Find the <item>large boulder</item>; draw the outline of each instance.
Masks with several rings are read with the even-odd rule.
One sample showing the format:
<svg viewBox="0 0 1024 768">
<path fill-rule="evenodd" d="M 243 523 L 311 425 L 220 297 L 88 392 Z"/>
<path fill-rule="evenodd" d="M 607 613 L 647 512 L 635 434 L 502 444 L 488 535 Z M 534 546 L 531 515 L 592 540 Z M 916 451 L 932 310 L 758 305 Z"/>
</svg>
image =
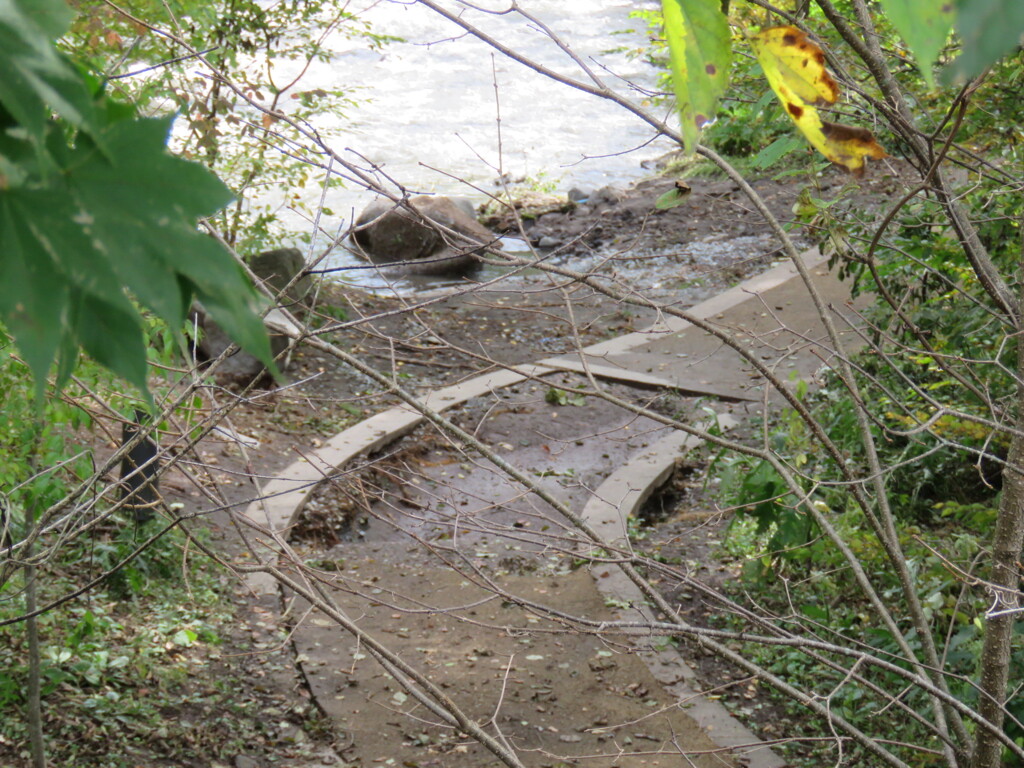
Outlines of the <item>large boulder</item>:
<svg viewBox="0 0 1024 768">
<path fill-rule="evenodd" d="M 257 278 L 266 282 L 272 293 L 278 293 L 306 268 L 305 257 L 297 248 L 281 248 L 260 253 L 247 257 L 246 262 Z M 280 303 L 294 305 L 289 308 L 293 311 L 295 305 L 302 304 L 313 288 L 312 279 L 308 274 L 297 280 L 287 291 L 287 301 L 283 296 Z"/>
<path fill-rule="evenodd" d="M 200 332 L 197 348 L 200 360 L 209 361 L 217 358 L 234 343 L 227 334 L 213 319 L 198 301 L 192 307 L 192 318 Z M 274 308 L 265 316 L 264 321 L 269 336 L 272 353 L 277 360 L 279 369 L 285 371 L 290 363 L 292 338 L 290 333 L 301 332 L 301 328 L 281 310 Z M 262 377 L 267 370 L 262 361 L 246 351 L 237 348 L 234 352 L 224 359 L 216 370 L 216 378 L 220 384 L 234 383 L 244 385 L 256 378 Z"/>
<path fill-rule="evenodd" d="M 367 259 L 376 264 L 401 263 L 394 268 L 399 272 L 419 274 L 457 274 L 467 272 L 478 264 L 473 255 L 498 239 L 495 235 L 476 221 L 463 203 L 448 197 L 416 196 L 407 201 L 419 216 L 387 199 L 378 199 L 365 208 L 357 219 L 352 238 L 357 248 Z M 443 233 L 423 220 L 424 218 L 458 234 Z"/>
<path fill-rule="evenodd" d="M 297 248 L 281 248 L 246 257 L 246 261 L 256 278 L 265 282 L 272 293 L 279 293 L 306 268 L 305 258 Z M 212 360 L 220 356 L 232 343 L 229 337 L 197 301 L 193 307 L 193 320 L 201 331 L 197 347 L 202 360 Z M 263 375 L 266 369 L 259 359 L 243 350 L 237 350 L 218 365 L 216 376 L 220 382 L 244 384 Z M 264 323 L 270 336 L 271 348 L 281 370 L 285 370 L 290 362 L 290 354 L 282 355 L 291 345 L 290 333 L 302 330 L 280 309 L 274 308 L 265 316 Z M 297 280 L 279 300 L 279 304 L 298 316 L 304 315 L 305 301 L 313 288 L 311 276 L 305 275 Z"/>
</svg>

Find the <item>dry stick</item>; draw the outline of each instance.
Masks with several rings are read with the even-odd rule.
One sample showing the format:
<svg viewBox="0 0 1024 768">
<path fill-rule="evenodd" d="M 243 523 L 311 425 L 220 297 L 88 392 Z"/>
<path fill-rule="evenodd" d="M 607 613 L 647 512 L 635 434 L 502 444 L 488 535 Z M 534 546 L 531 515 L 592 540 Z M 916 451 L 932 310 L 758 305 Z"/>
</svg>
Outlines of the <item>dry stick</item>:
<svg viewBox="0 0 1024 768">
<path fill-rule="evenodd" d="M 878 272 L 874 254 L 887 228 L 902 208 L 921 192 L 928 189 L 940 163 L 948 153 L 953 139 L 961 124 L 967 107 L 967 101 L 964 97 L 960 102 L 961 108 L 957 110 L 955 123 L 948 133 L 947 140 L 920 183 L 898 201 L 883 218 L 872 237 L 863 261 L 867 266 L 875 283 L 875 288 L 892 308 L 896 316 L 906 325 L 946 374 L 953 378 L 984 403 L 988 398 L 961 374 L 946 364 L 944 356 L 939 355 L 933 347 L 929 339 L 903 310 L 901 306 L 892 296 Z M 965 88 L 960 97 L 967 96 Z"/>
<path fill-rule="evenodd" d="M 885 360 L 892 373 L 907 387 L 907 391 L 926 403 L 933 411 L 924 422 L 908 405 L 901 403 L 892 387 L 860 368 L 858 372 L 864 376 L 887 397 L 903 410 L 906 416 L 917 422 L 917 426 L 904 430 L 895 429 L 879 419 L 874 419 L 874 423 L 888 434 L 903 437 L 912 436 L 932 427 L 943 416 L 952 416 L 957 419 L 981 425 L 993 433 L 1011 436 L 1024 434 L 1017 426 L 952 407 L 936 398 L 935 394 L 914 380 L 910 375 L 888 360 L 892 353 L 887 352 L 865 332 L 854 328 L 865 345 L 880 359 Z M 931 435 L 945 444 L 969 452 L 978 452 L 979 449 L 950 440 L 937 433 L 929 431 Z M 906 353 L 919 354 L 920 350 L 902 343 L 897 339 L 889 337 L 884 340 Z M 998 418 L 998 411 L 987 392 L 979 392 L 980 398 Z M 982 450 L 980 454 L 1003 466 L 1007 463 L 995 455 Z M 960 359 L 964 363 L 989 363 L 992 361 Z M 900 468 L 902 463 L 890 464 L 890 469 Z M 935 357 L 948 357 L 937 352 Z"/>
<path fill-rule="evenodd" d="M 876 531 L 900 580 L 902 589 L 924 649 L 926 661 L 933 671 L 932 678 L 941 688 L 946 684 L 938 672 L 938 656 L 930 630 L 895 532 L 887 505 L 880 464 L 874 445 L 869 422 L 864 413 L 863 403 L 851 367 L 840 357 L 840 375 L 857 406 L 858 422 L 865 441 L 869 466 L 875 477 L 876 500 L 882 508 L 882 525 Z M 742 189 L 782 243 L 790 259 L 794 263 L 836 350 L 843 349 L 836 330 L 816 288 L 813 284 L 800 255 L 788 235 L 755 191 L 735 169 L 716 153 L 705 147 L 698 147 L 698 152 L 714 162 Z M 664 126 L 617 94 L 606 88 L 596 88 L 563 76 L 520 55 L 430 0 L 418 0 L 513 59 L 564 84 L 616 102 L 633 112 L 667 135 L 679 138 Z M 916 657 L 897 628 L 893 633 L 911 660 Z M 954 725 L 961 740 L 968 735 L 959 719 L 954 716 Z"/>
<path fill-rule="evenodd" d="M 267 536 L 299 571 L 303 578 L 301 583 L 289 577 L 279 568 L 272 565 L 236 566 L 236 570 L 243 573 L 263 572 L 273 576 L 279 584 L 305 599 L 355 637 L 399 684 L 434 714 L 472 736 L 510 768 L 525 768 L 516 755 L 488 734 L 434 683 L 346 616 L 317 581 L 312 583 L 305 577 L 309 570 L 279 533 L 262 526 L 243 516 L 241 523 Z M 372 369 L 377 374 L 379 383 L 394 389 L 388 378 Z M 196 541 L 195 545 L 211 556 L 215 556 L 203 543 Z"/>
<path fill-rule="evenodd" d="M 688 321 L 716 337 L 735 350 L 779 391 L 799 414 L 818 439 L 829 451 L 838 466 L 851 483 L 859 483 L 845 465 L 838 450 L 810 414 L 803 403 L 769 370 L 759 358 L 737 342 L 730 335 L 687 312 L 671 307 L 662 307 L 651 301 L 613 291 L 591 277 L 562 267 L 539 265 L 539 269 L 548 270 L 575 280 L 618 300 L 635 305 L 651 307 Z M 809 512 L 829 535 L 854 570 L 858 583 L 894 636 L 909 660 L 913 660 L 915 656 L 885 605 L 872 586 L 861 564 L 827 519 L 812 505 L 807 505 Z M 769 461 L 786 476 L 785 466 L 771 452 L 757 451 L 716 436 L 706 435 L 674 422 L 676 427 L 726 448 Z M 883 543 L 881 523 L 874 516 L 866 499 L 861 494 L 860 486 L 856 484 L 851 488 Z M 932 664 L 932 678 L 940 677 L 937 665 Z M 879 467 L 872 475 L 877 478 L 883 475 Z M 665 419 L 655 414 L 649 414 L 650 418 Z M 623 407 L 636 407 L 621 401 Z M 797 497 L 803 496 L 802 491 L 797 491 Z M 848 363 L 844 355 L 839 360 Z"/>
<path fill-rule="evenodd" d="M 37 569 L 31 558 L 32 551 L 31 543 L 26 550 L 26 561 L 23 569 L 25 584 L 26 638 L 28 660 L 26 702 L 26 718 L 29 735 L 31 757 L 33 768 L 46 768 L 47 764 L 41 698 L 41 653 L 37 617 Z M 38 462 L 42 431 L 42 420 L 40 416 L 35 422 L 29 454 L 29 470 L 34 475 Z M 35 528 L 36 508 L 36 499 L 30 498 L 28 506 L 24 513 L 27 528 Z"/>
<path fill-rule="evenodd" d="M 1015 624 L 1015 612 L 1021 608 L 1023 594 L 1019 591 L 1021 574 L 1020 558 L 1024 543 L 1024 437 L 1015 434 L 1011 441 L 1006 468 L 1003 473 L 1004 486 L 993 538 L 993 562 L 989 579 L 998 589 L 993 591 L 995 601 L 986 618 L 986 629 L 981 655 L 981 686 L 983 694 L 979 702 L 979 712 L 1002 730 Z M 997 768 L 1001 763 L 1002 747 L 989 731 L 978 735 L 972 759 L 973 768 Z M 1016 421 L 1017 427 L 1024 428 L 1024 385 L 1017 384 Z M 1017 368 L 1019 374 L 1024 375 L 1024 345 L 1018 337 Z M 1024 226 L 1022 228 L 1019 277 L 1024 279 Z M 1003 605 L 1010 610 L 995 611 Z"/>
<path fill-rule="evenodd" d="M 926 679 L 922 679 L 919 677 L 912 679 L 916 679 L 923 689 L 936 695 L 942 695 L 941 692 L 929 685 Z M 386 386 L 395 391 L 394 384 L 392 380 L 388 379 L 381 374 L 376 375 L 383 378 L 379 379 L 382 383 L 386 382 Z M 367 375 L 371 375 L 372 369 L 364 368 L 360 371 Z M 756 671 L 756 673 L 761 674 L 763 670 L 756 669 L 752 666 L 751 671 Z M 780 465 L 778 467 L 784 475 L 785 471 L 785 467 Z M 519 477 L 520 483 L 527 479 L 525 477 Z M 826 710 L 821 713 L 825 716 L 830 716 Z M 681 425 L 677 423 L 673 424 L 678 427 L 685 427 L 685 425 Z M 415 405 L 415 401 L 407 400 L 410 404 Z M 657 417 L 657 414 L 645 414 L 653 417 Z M 799 493 L 800 489 L 797 487 L 795 487 L 795 491 Z M 458 435 L 459 439 L 464 439 L 463 435 Z M 967 712 L 967 713 L 971 714 L 969 709 L 964 708 Z M 624 405 L 628 407 L 632 404 L 624 403 Z M 770 456 L 766 456 L 764 457 L 770 460 L 772 457 Z M 477 445 L 473 446 L 479 449 L 481 446 Z M 955 700 L 956 699 L 951 699 L 951 705 Z M 665 418 L 665 421 L 670 422 L 672 421 Z M 550 503 L 551 499 L 544 499 Z M 735 446 L 738 448 L 742 448 L 742 446 Z M 523 484 L 532 485 L 527 482 Z M 352 362 L 347 360 L 343 360 L 346 362 Z M 824 522 L 827 524 L 827 521 L 821 521 Z M 324 350 L 329 352 L 331 350 Z M 828 527 L 826 525 L 822 527 Z M 671 615 L 670 613 L 667 615 Z"/>
<path fill-rule="evenodd" d="M 291 578 L 279 569 L 271 566 L 254 566 L 245 570 L 268 572 L 283 586 L 301 596 L 359 640 L 381 665 L 415 698 L 434 714 L 472 736 L 510 768 L 525 768 L 518 756 L 485 731 L 471 718 L 463 712 L 443 690 L 351 620 L 341 610 Z"/>
<path fill-rule="evenodd" d="M 868 653 L 818 640 L 809 640 L 782 629 L 768 620 L 737 605 L 699 581 L 683 576 L 672 570 L 660 569 L 665 573 L 675 576 L 688 586 L 697 588 L 709 597 L 721 601 L 741 615 L 775 634 L 771 636 L 753 635 L 743 631 L 716 630 L 671 622 L 639 621 L 600 621 L 579 617 L 506 591 L 463 555 L 458 553 L 474 573 L 458 572 L 483 588 L 509 601 L 572 626 L 589 629 L 600 637 L 618 629 L 622 634 L 634 634 L 636 629 L 659 635 L 684 635 L 697 640 L 701 637 L 756 643 L 779 647 L 791 647 L 799 650 L 818 662 L 854 679 L 884 699 L 896 704 L 905 713 L 942 740 L 952 745 L 951 735 L 943 732 L 901 700 L 897 699 L 878 685 L 827 657 L 822 653 L 834 653 L 854 659 L 855 663 L 873 665 L 904 678 L 925 691 L 939 697 L 972 719 L 981 721 L 980 716 L 953 696 L 945 694 L 926 680 L 893 662 L 886 661 Z M 625 552 L 620 558 L 590 558 L 591 563 L 608 562 L 618 565 L 631 561 L 638 567 L 658 569 L 659 563 Z M 565 552 L 577 556 L 579 552 Z"/>
<path fill-rule="evenodd" d="M 1002 278 L 979 239 L 976 230 L 946 184 L 936 167 L 933 172 L 940 201 L 946 209 L 968 258 L 983 287 L 1006 314 L 1014 328 L 1020 328 L 1019 306 L 1009 287 Z M 880 87 L 907 126 L 914 126 L 914 119 L 898 84 L 885 64 L 868 9 L 862 0 L 854 0 L 854 7 L 861 25 L 865 32 L 865 41 L 861 40 L 835 9 L 829 0 L 817 0 L 825 15 L 866 64 Z M 939 656 L 918 599 L 907 601 L 928 662 L 933 665 L 939 664 Z M 928 162 L 930 145 L 912 131 L 906 136 L 923 164 Z M 973 741 L 958 717 L 952 717 L 952 724 L 966 752 L 972 749 Z M 896 534 L 884 494 L 878 494 L 890 530 L 888 534 L 895 540 Z M 967 756 L 963 753 L 953 757 L 952 765 L 957 764 Z M 906 569 L 897 567 L 898 576 L 904 581 Z M 866 446 L 871 454 L 874 448 L 873 443 Z M 858 409 L 858 420 L 863 422 L 862 413 Z"/>
<path fill-rule="evenodd" d="M 887 502 L 880 463 L 857 384 L 850 365 L 840 357 L 840 374 L 857 407 L 858 422 L 868 455 L 868 463 L 875 480 L 876 501 L 881 506 L 882 518 L 876 532 L 900 580 L 902 590 L 923 647 L 927 664 L 931 667 L 930 675 L 936 684 L 944 689 L 946 683 L 938 670 L 938 655 L 926 616 L 923 611 L 896 535 Z M 797 268 L 835 349 L 840 350 L 842 346 L 833 323 L 799 253 L 785 231 L 755 191 L 734 168 L 716 153 L 705 147 L 698 147 L 698 152 L 714 162 L 742 189 L 782 243 L 787 255 Z M 611 100 L 632 111 L 660 131 L 679 140 L 667 127 L 609 89 L 590 86 L 559 74 L 522 56 L 459 17 L 438 6 L 433 0 L 419 1 L 509 57 L 542 74 L 577 89 Z M 879 602 L 876 606 L 909 659 L 917 658 L 885 607 Z M 962 743 L 967 734 L 959 718 L 954 716 L 954 726 Z M 928 667 L 918 666 L 923 673 L 928 674 Z M 940 721 L 944 718 L 940 710 L 937 715 Z M 870 506 L 861 504 L 866 511 Z M 869 520 L 875 516 L 868 514 Z"/>
<path fill-rule="evenodd" d="M 926 665 L 920 669 L 929 671 L 934 683 L 945 689 L 945 681 L 939 671 L 939 659 L 929 621 L 921 605 L 914 580 L 902 550 L 884 482 L 884 474 L 864 402 L 852 366 L 845 355 L 838 354 L 838 370 L 840 377 L 854 402 L 858 425 L 875 494 L 875 502 L 879 507 L 877 535 L 900 582 L 902 591 L 924 651 Z M 777 234 L 800 275 L 833 347 L 838 352 L 844 348 L 831 316 L 791 240 L 771 213 L 741 175 L 714 152 L 707 150 L 706 154 L 722 168 L 746 191 L 769 225 Z M 906 642 L 902 632 L 897 631 L 894 635 L 912 660 L 917 658 Z M 954 726 L 961 738 L 968 736 L 959 716 L 953 716 Z M 941 706 L 936 717 L 942 719 Z M 953 760 L 951 768 L 957 765 Z"/>
</svg>

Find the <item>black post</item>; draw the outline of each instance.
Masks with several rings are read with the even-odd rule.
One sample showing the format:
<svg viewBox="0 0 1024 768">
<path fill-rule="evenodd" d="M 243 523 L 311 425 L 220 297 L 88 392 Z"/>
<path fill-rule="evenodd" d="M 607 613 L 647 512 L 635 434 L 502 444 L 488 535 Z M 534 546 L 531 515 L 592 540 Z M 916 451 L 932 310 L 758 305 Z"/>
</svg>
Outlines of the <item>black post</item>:
<svg viewBox="0 0 1024 768">
<path fill-rule="evenodd" d="M 132 510 L 135 523 L 145 523 L 154 518 L 154 510 L 159 498 L 157 474 L 159 467 L 159 462 L 157 458 L 158 447 L 152 437 L 147 436 L 138 443 L 123 457 L 120 468 L 122 492 L 126 507 Z M 124 423 L 122 433 L 122 446 L 132 439 L 149 419 L 149 415 L 137 409 L 134 413 L 134 421 Z"/>
</svg>

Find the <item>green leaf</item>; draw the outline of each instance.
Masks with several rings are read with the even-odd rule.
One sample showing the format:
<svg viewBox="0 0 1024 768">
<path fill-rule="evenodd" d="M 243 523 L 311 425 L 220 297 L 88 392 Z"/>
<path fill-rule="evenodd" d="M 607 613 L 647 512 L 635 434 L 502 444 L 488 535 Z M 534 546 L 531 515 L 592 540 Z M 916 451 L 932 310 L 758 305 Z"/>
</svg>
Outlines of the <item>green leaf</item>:
<svg viewBox="0 0 1024 768">
<path fill-rule="evenodd" d="M 98 85 L 79 72 L 58 52 L 52 40 L 65 32 L 71 15 L 62 0 L 0 0 L 0 120 L 6 129 L 0 133 L 0 322 L 13 337 L 41 392 L 56 357 L 58 387 L 69 379 L 80 348 L 147 394 L 147 360 L 141 316 L 132 298 L 150 309 L 174 329 L 180 329 L 190 302 L 197 296 L 231 337 L 276 372 L 266 331 L 258 314 L 260 298 L 238 263 L 224 247 L 197 230 L 197 219 L 215 213 L 233 198 L 229 190 L 207 169 L 168 154 L 166 144 L 173 118 L 135 119 L 132 107 L 93 95 Z"/>
<path fill-rule="evenodd" d="M 182 255 L 181 270 L 194 287 L 197 298 L 235 342 L 262 361 L 274 375 L 278 375 L 266 329 L 259 314 L 264 302 L 246 278 L 242 269 L 219 243 L 209 238 L 197 235 L 192 249 Z"/>
<path fill-rule="evenodd" d="M 46 253 L 39 245 L 29 227 L 9 201 L 0 196 L 0 318 L 14 337 L 22 357 L 32 371 L 37 385 L 37 393 L 42 391 L 48 370 L 61 342 L 64 316 L 68 303 L 68 291 L 55 266 Z"/>
<path fill-rule="evenodd" d="M 78 340 L 81 346 L 94 360 L 125 379 L 136 387 L 148 398 L 146 351 L 143 334 L 136 311 L 125 312 L 121 307 L 106 303 L 89 296 L 83 296 L 79 302 L 75 326 Z"/>
<path fill-rule="evenodd" d="M 670 50 L 673 86 L 676 95 L 685 147 L 688 152 L 694 151 L 701 128 L 716 118 L 718 100 L 728 85 L 732 56 L 730 31 L 727 17 L 722 13 L 720 0 L 662 0 L 665 33 Z"/>
<path fill-rule="evenodd" d="M 954 0 L 880 0 L 885 15 L 907 43 L 929 88 L 934 88 L 933 64 L 946 42 L 952 29 L 954 17 Z"/>
<path fill-rule="evenodd" d="M 783 136 L 778 138 L 769 145 L 761 150 L 751 161 L 752 166 L 759 169 L 765 169 L 773 165 L 786 155 L 802 147 L 803 143 L 800 139 L 794 136 Z"/>
<path fill-rule="evenodd" d="M 673 188 L 659 196 L 655 203 L 655 208 L 659 210 L 668 210 L 676 207 L 684 203 L 688 198 L 691 193 L 690 187 L 683 182 L 676 182 Z"/>
<path fill-rule="evenodd" d="M 194 645 L 198 637 L 197 633 L 189 629 L 180 629 L 175 633 L 171 639 L 174 644 L 185 647 L 190 647 Z"/>
<path fill-rule="evenodd" d="M 957 30 L 962 42 L 962 53 L 944 73 L 944 79 L 948 82 L 968 79 L 976 76 L 1020 44 L 1024 33 L 1024 3 L 1019 0 L 957 0 Z"/>
<path fill-rule="evenodd" d="M 73 125 L 94 134 L 98 133 L 92 96 L 80 75 L 58 51 L 51 41 L 65 32 L 72 17 L 70 10 L 62 0 L 4 0 L 0 5 L 0 96 L 0 102 L 17 122 L 40 144 L 52 110 Z"/>
<path fill-rule="evenodd" d="M 142 302 L 151 308 L 174 329 L 181 325 L 193 291 L 214 318 L 237 343 L 276 371 L 266 331 L 258 314 L 261 301 L 239 265 L 219 243 L 195 230 L 195 219 L 215 212 L 231 200 L 231 193 L 214 175 L 201 166 L 169 155 L 163 148 L 172 122 L 168 119 L 119 122 L 107 131 L 108 156 L 93 152 L 67 177 L 79 203 L 90 211 L 89 227 L 104 247 L 108 261 L 121 280 Z"/>
</svg>

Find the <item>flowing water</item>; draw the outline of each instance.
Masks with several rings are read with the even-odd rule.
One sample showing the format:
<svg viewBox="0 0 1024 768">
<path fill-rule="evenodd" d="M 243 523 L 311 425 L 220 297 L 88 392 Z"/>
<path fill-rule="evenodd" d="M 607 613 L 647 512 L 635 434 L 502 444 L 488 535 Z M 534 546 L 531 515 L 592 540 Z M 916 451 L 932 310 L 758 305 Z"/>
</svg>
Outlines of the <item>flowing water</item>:
<svg viewBox="0 0 1024 768">
<path fill-rule="evenodd" d="M 377 165 L 412 192 L 467 196 L 478 202 L 499 189 L 496 181 L 500 175 L 562 194 L 573 187 L 592 191 L 608 184 L 624 184 L 642 175 L 641 162 L 664 154 L 673 147 L 666 139 L 654 140 L 654 130 L 619 106 L 560 84 L 495 51 L 434 11 L 412 2 L 362 0 L 347 7 L 370 22 L 375 32 L 404 39 L 373 52 L 357 40 L 342 44 L 330 62 L 315 65 L 303 82 L 303 89 L 360 87 L 353 95 L 358 102 L 336 126 L 326 126 L 333 134 L 330 146 L 361 166 Z M 657 72 L 641 58 L 626 54 L 646 42 L 643 20 L 629 18 L 630 11 L 658 6 L 653 0 L 520 0 L 520 5 L 558 35 L 609 85 L 639 103 L 650 99 L 645 91 L 656 87 Z M 564 75 L 583 79 L 584 73 L 545 33 L 517 14 L 496 15 L 478 12 L 451 0 L 445 3 L 508 47 Z M 372 194 L 352 185 L 327 192 L 326 205 L 335 214 L 325 227 L 337 231 L 374 198 Z M 381 283 L 373 270 L 345 272 L 346 278 L 371 288 Z M 322 191 L 313 183 L 303 192 L 306 203 L 314 208 Z M 332 266 L 355 265 L 351 256 L 339 248 Z M 482 0 L 482 5 L 493 10 L 509 7 L 509 0 Z M 310 227 L 294 220 L 291 226 Z"/>
</svg>

